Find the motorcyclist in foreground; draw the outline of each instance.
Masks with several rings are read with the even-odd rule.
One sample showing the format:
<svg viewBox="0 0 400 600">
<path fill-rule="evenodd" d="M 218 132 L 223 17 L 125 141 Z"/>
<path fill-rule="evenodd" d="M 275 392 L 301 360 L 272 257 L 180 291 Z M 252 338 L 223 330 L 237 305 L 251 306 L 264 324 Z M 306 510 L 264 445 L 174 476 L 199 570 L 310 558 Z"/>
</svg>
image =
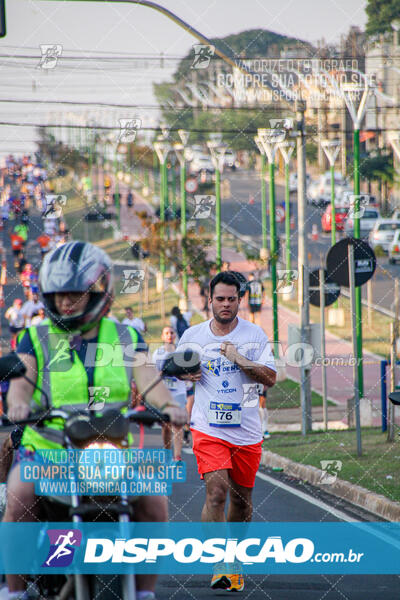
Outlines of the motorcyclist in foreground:
<svg viewBox="0 0 400 600">
<path fill-rule="evenodd" d="M 59 247 L 45 257 L 40 273 L 39 282 L 49 320 L 37 327 L 30 327 L 20 336 L 17 352 L 27 368 L 26 375 L 47 393 L 52 407 L 70 406 L 88 409 L 89 397 L 88 389 L 92 386 L 105 386 L 110 390 L 106 402 L 123 404 L 130 400 L 132 386 L 136 385 L 139 394 L 157 375 L 155 368 L 146 362 L 145 366 L 125 366 L 134 363 L 135 352 L 145 349 L 145 344 L 136 330 L 106 318 L 113 300 L 112 263 L 105 252 L 92 244 L 73 241 Z M 3 522 L 38 521 L 39 503 L 35 496 L 33 483 L 21 481 L 19 465 L 14 464 L 7 481 L 7 504 Z M 9 403 L 8 417 L 12 422 L 26 418 L 33 408 L 43 407 L 43 394 L 22 377 L 11 381 L 8 397 Z M 135 500 L 135 520 L 140 521 L 166 521 L 168 517 L 167 497 L 145 496 Z M 21 442 L 22 448 L 32 450 L 61 447 L 56 441 L 60 424 L 52 420 L 46 428 L 46 434 L 31 427 L 25 427 Z M 169 415 L 171 423 L 181 425 L 186 421 L 186 414 L 172 398 L 161 381 L 147 396 L 147 402 Z M 7 575 L 7 587 L 0 590 L 0 600 L 26 598 L 26 579 L 21 575 Z M 137 575 L 137 600 L 153 600 L 157 575 Z M 112 359 L 105 366 L 103 348 L 112 347 Z"/>
</svg>

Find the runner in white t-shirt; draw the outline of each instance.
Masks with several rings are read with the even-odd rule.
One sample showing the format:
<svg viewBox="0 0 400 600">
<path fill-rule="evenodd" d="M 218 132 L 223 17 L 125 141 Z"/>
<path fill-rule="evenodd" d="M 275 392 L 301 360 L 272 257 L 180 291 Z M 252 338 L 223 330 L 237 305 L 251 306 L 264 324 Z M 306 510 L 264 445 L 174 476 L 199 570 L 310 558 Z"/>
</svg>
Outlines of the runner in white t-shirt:
<svg viewBox="0 0 400 600">
<path fill-rule="evenodd" d="M 167 326 L 163 329 L 161 338 L 164 344 L 156 349 L 152 356 L 152 360 L 158 370 L 161 371 L 164 363 L 168 357 L 175 349 L 175 341 L 176 335 L 174 330 L 171 326 Z M 181 456 L 183 440 L 183 426 L 170 425 L 169 423 L 162 423 L 162 432 L 164 447 L 166 449 L 171 449 L 172 445 L 172 439 L 173 437 L 174 460 L 178 461 L 182 460 Z M 163 377 L 163 382 L 169 390 L 174 400 L 178 403 L 181 408 L 185 408 L 187 400 L 187 386 L 186 382 L 180 380 L 175 377 Z"/>
<path fill-rule="evenodd" d="M 195 397 L 192 415 L 193 450 L 197 460 L 199 472 L 206 482 L 206 499 L 202 513 L 202 521 L 225 521 L 225 501 L 229 490 L 230 500 L 227 519 L 233 522 L 250 521 L 252 514 L 252 490 L 261 457 L 262 434 L 259 413 L 259 384 L 269 387 L 274 386 L 276 375 L 273 356 L 267 337 L 261 328 L 238 317 L 240 282 L 230 271 L 218 273 L 210 283 L 210 303 L 214 318 L 185 331 L 178 345 L 179 351 L 190 347 L 201 354 L 201 368 L 200 372 L 181 378 L 196 382 Z M 215 573 L 210 587 L 241 591 L 244 586 L 241 574 L 223 574 Z"/>
<path fill-rule="evenodd" d="M 126 307 L 125 310 L 126 317 L 123 319 L 122 324 L 128 325 L 132 327 L 142 335 L 147 331 L 146 325 L 142 319 L 138 317 L 134 317 L 133 311 L 131 307 Z"/>
<path fill-rule="evenodd" d="M 25 327 L 29 327 L 31 323 L 31 319 L 34 314 L 39 312 L 39 309 L 44 308 L 44 304 L 40 301 L 37 293 L 32 293 L 31 298 L 24 303 L 21 309 L 21 315 L 23 315 L 25 320 Z"/>
</svg>

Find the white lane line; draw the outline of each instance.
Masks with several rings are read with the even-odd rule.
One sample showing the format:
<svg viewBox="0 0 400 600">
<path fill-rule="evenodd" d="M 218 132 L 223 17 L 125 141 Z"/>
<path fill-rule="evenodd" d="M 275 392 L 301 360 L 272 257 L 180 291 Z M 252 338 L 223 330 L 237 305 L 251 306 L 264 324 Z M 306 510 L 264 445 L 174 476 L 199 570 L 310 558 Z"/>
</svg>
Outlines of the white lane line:
<svg viewBox="0 0 400 600">
<path fill-rule="evenodd" d="M 257 472 L 257 477 L 274 485 L 283 489 L 288 492 L 293 494 L 302 499 L 312 504 L 317 507 L 322 509 L 330 513 L 334 516 L 341 520 L 348 522 L 363 522 L 358 519 L 352 518 L 345 513 L 338 509 L 334 508 L 330 506 L 326 503 L 320 500 L 316 499 L 309 495 L 265 474 Z"/>
<path fill-rule="evenodd" d="M 375 531 L 373 527 L 368 527 L 368 523 L 359 519 L 349 517 L 347 514 L 340 510 L 332 507 L 326 503 L 315 498 L 280 481 L 261 472 L 257 472 L 256 476 L 263 480 L 283 489 L 312 504 L 317 507 L 330 513 L 338 519 L 351 523 L 361 523 L 363 530 L 371 535 L 379 538 L 398 549 L 400 548 L 400 543 L 398 539 L 382 532 Z M 182 448 L 183 452 L 189 454 L 194 454 L 192 448 Z"/>
<path fill-rule="evenodd" d="M 314 498 L 309 495 L 263 473 L 257 471 L 257 477 L 274 485 L 283 489 L 288 492 L 293 494 L 302 499 L 330 513 L 334 516 L 341 520 L 349 522 L 362 522 L 361 520 L 349 517 L 346 513 L 338 509 L 333 508 L 326 503 L 320 500 Z M 193 450 L 188 448 L 183 448 L 183 452 L 189 454 L 193 454 Z"/>
</svg>

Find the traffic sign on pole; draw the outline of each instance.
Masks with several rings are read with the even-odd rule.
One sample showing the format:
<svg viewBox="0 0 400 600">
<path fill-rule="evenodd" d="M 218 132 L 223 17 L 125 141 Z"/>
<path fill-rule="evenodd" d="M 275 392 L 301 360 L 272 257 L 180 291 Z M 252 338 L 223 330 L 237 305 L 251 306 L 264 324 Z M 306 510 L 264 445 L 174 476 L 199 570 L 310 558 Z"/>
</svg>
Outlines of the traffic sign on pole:
<svg viewBox="0 0 400 600">
<path fill-rule="evenodd" d="M 321 306 L 320 287 L 320 269 L 316 269 L 309 273 L 309 293 L 310 303 L 314 306 Z M 328 306 L 334 303 L 340 295 L 340 286 L 334 281 L 329 278 L 327 270 L 324 270 L 324 305 Z"/>
<path fill-rule="evenodd" d="M 373 250 L 366 242 L 360 239 L 350 238 L 345 238 L 341 240 L 330 249 L 327 256 L 327 269 L 328 277 L 339 285 L 349 287 L 348 245 L 354 246 L 354 252 L 355 288 L 364 284 L 373 276 L 376 266 L 376 258 Z"/>
<path fill-rule="evenodd" d="M 186 192 L 191 194 L 196 192 L 198 188 L 198 184 L 197 180 L 193 178 L 190 178 L 186 180 L 185 186 Z"/>
</svg>

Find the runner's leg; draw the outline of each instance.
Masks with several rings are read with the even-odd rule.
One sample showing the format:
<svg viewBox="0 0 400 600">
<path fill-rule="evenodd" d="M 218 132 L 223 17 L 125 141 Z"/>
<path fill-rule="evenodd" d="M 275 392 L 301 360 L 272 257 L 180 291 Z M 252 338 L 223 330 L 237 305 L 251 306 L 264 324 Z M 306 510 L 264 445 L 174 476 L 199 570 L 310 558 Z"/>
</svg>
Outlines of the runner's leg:
<svg viewBox="0 0 400 600">
<path fill-rule="evenodd" d="M 7 504 L 3 519 L 3 522 L 33 522 L 37 520 L 39 506 L 38 505 L 39 500 L 34 493 L 34 483 L 21 481 L 19 466 L 15 466 L 8 477 L 7 486 Z M 10 592 L 22 591 L 26 589 L 26 577 L 15 574 L 8 574 L 6 578 L 8 586 Z"/>
<path fill-rule="evenodd" d="M 162 436 L 163 440 L 164 448 L 170 450 L 172 447 L 172 434 L 171 425 L 168 423 L 163 423 L 162 426 Z"/>
<path fill-rule="evenodd" d="M 183 426 L 177 426 L 173 425 L 172 427 L 173 433 L 173 441 L 174 439 L 173 446 L 174 446 L 173 451 L 173 455 L 175 460 L 181 460 L 183 440 Z"/>
<path fill-rule="evenodd" d="M 238 484 L 229 478 L 230 503 L 229 503 L 227 520 L 230 522 L 251 522 L 253 508 L 252 501 L 252 488 L 245 487 Z"/>
<path fill-rule="evenodd" d="M 228 469 L 224 469 L 203 474 L 206 485 L 206 500 L 202 512 L 202 521 L 207 522 L 211 521 L 222 522 L 226 521 L 224 512 L 229 483 Z"/>
</svg>

